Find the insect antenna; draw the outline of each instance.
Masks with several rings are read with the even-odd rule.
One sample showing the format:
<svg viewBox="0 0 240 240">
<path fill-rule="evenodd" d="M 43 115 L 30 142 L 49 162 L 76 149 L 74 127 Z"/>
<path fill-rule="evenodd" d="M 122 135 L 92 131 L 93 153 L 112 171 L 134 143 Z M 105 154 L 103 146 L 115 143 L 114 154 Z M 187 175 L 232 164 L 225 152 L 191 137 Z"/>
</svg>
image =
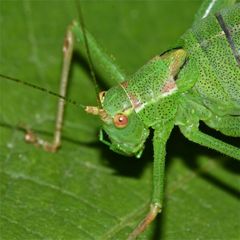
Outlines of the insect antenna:
<svg viewBox="0 0 240 240">
<path fill-rule="evenodd" d="M 15 82 L 19 84 L 21 84 L 35 89 L 46 93 L 48 94 L 62 99 L 67 103 L 80 107 L 84 109 L 87 107 L 83 105 L 78 103 L 74 100 L 67 98 L 59 94 L 52 91 L 36 85 L 19 79 L 5 75 L 0 73 L 0 77 L 3 79 Z"/>
<path fill-rule="evenodd" d="M 99 107 L 100 105 L 100 101 L 98 93 L 100 92 L 99 87 L 97 83 L 96 76 L 95 74 L 93 62 L 91 57 L 90 50 L 89 46 L 86 32 L 85 25 L 81 8 L 81 5 L 79 0 L 76 0 L 77 9 L 79 21 L 83 33 L 83 37 L 86 50 L 88 66 L 89 66 L 91 76 L 94 84 L 96 96 L 97 102 Z"/>
</svg>

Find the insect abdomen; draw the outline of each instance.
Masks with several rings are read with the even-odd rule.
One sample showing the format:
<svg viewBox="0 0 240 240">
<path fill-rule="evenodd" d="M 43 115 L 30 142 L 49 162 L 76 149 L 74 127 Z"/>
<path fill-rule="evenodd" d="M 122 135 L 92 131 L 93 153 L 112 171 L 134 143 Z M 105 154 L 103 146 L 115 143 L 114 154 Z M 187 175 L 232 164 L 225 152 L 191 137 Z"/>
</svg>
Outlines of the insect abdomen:
<svg viewBox="0 0 240 240">
<path fill-rule="evenodd" d="M 240 114 L 240 4 L 233 5 L 233 7 L 223 10 L 216 14 L 204 19 L 197 24 L 183 37 L 185 42 L 185 47 L 189 53 L 189 57 L 194 59 L 197 63 L 198 68 L 199 78 L 192 90 L 199 95 L 203 100 L 204 104 L 214 112 L 221 114 L 232 114 L 236 115 Z"/>
</svg>

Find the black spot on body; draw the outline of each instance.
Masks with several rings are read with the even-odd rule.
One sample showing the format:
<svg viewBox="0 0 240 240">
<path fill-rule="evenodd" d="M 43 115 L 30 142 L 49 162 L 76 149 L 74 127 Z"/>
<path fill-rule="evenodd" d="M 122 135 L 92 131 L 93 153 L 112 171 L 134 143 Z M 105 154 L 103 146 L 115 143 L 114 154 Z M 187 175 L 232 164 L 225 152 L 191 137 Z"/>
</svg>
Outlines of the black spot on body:
<svg viewBox="0 0 240 240">
<path fill-rule="evenodd" d="M 223 18 L 221 14 L 220 13 L 216 13 L 216 15 L 215 15 L 220 26 L 225 34 L 227 40 L 230 46 L 234 56 L 239 66 L 240 66 L 240 56 L 236 48 L 232 38 L 231 35 L 231 34 L 226 24 L 225 23 Z"/>
</svg>

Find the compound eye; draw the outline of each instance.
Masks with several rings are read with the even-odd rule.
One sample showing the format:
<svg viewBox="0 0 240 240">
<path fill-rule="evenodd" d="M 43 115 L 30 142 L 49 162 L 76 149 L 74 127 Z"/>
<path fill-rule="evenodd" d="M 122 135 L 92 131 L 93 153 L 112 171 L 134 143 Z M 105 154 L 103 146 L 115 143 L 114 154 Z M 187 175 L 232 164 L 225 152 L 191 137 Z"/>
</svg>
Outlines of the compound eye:
<svg viewBox="0 0 240 240">
<path fill-rule="evenodd" d="M 104 100 L 104 96 L 105 98 L 106 91 L 101 91 L 99 94 L 99 97 L 101 104 Z"/>
<path fill-rule="evenodd" d="M 118 128 L 123 128 L 127 126 L 128 122 L 128 117 L 126 115 L 122 114 L 116 114 L 114 117 L 113 121 L 115 126 Z"/>
</svg>

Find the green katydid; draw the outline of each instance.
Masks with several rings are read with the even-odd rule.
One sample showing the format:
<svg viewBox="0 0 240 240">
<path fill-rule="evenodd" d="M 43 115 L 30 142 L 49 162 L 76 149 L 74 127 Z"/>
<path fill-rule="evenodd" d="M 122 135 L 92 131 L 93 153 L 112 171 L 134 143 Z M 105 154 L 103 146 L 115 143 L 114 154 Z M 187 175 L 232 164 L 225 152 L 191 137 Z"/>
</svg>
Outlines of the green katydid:
<svg viewBox="0 0 240 240">
<path fill-rule="evenodd" d="M 195 23 L 192 31 L 188 31 L 174 49 L 168 51 L 161 55 L 154 58 L 130 78 L 125 78 L 115 65 L 100 51 L 93 38 L 86 32 L 86 36 L 90 51 L 90 55 L 96 69 L 105 71 L 120 82 L 119 85 L 99 95 L 100 106 L 85 108 L 88 113 L 99 115 L 103 122 L 103 129 L 109 136 L 111 142 L 107 143 L 101 136 L 101 140 L 109 145 L 112 150 L 128 155 L 133 154 L 140 158 L 143 149 L 143 145 L 148 135 L 148 128 L 152 127 L 155 131 L 154 136 L 154 184 L 151 210 L 144 220 L 131 236 L 133 238 L 139 234 L 154 218 L 161 209 L 163 193 L 163 187 L 165 148 L 166 142 L 174 125 L 178 125 L 185 136 L 190 140 L 214 149 L 234 158 L 240 160 L 240 150 L 234 147 L 212 138 L 198 131 L 198 124 L 201 119 L 210 126 L 228 135 L 239 137 L 240 133 L 239 74 L 239 5 L 234 6 L 228 10 L 222 12 L 218 10 L 228 6 L 224 1 L 215 1 L 220 5 L 215 8 L 211 5 L 214 1 L 207 1 L 207 8 L 202 8 L 197 16 L 206 18 L 213 10 L 216 14 Z M 63 75 L 63 81 L 66 81 L 72 50 L 73 33 L 77 40 L 84 42 L 84 33 L 76 22 L 72 24 L 69 28 L 65 43 L 66 51 Z M 62 123 L 62 107 L 60 107 L 60 116 L 57 122 L 55 140 L 53 144 L 49 144 L 28 134 L 29 140 L 54 151 L 60 144 L 60 130 Z M 229 68 L 216 64 L 215 57 L 229 59 Z M 224 81 L 227 76 L 234 76 L 235 81 Z M 212 33 L 212 29 L 216 30 L 214 37 L 210 39 L 207 34 Z M 213 60 L 208 55 L 208 51 L 215 54 Z M 229 29 L 228 24 L 232 27 L 233 32 L 228 33 Z M 202 48 L 198 47 L 197 42 L 202 42 Z M 146 91 L 145 85 L 152 86 Z M 211 62 L 215 69 L 210 65 L 205 62 Z M 61 95 L 65 96 L 65 92 L 60 92 Z M 103 63 L 100 66 L 94 63 Z M 201 29 L 210 27 L 204 31 Z M 217 41 L 220 41 L 218 46 Z"/>
</svg>

